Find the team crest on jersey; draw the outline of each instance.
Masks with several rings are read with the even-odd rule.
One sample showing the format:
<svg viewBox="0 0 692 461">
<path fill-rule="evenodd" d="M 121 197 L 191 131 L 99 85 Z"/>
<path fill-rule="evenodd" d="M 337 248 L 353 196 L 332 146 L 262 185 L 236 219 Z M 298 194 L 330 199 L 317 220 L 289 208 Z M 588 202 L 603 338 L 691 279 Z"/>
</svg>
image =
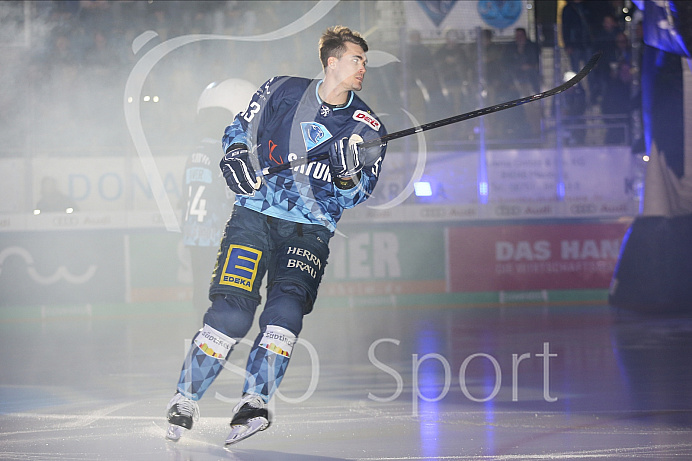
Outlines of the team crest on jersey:
<svg viewBox="0 0 692 461">
<path fill-rule="evenodd" d="M 371 127 L 374 131 L 379 131 L 381 125 L 379 121 L 372 115 L 367 112 L 360 110 L 356 110 L 353 115 L 353 119 L 364 123 Z"/>
<path fill-rule="evenodd" d="M 301 122 L 301 128 L 306 148 L 306 152 L 330 139 L 332 135 L 324 125 L 316 122 Z"/>
</svg>

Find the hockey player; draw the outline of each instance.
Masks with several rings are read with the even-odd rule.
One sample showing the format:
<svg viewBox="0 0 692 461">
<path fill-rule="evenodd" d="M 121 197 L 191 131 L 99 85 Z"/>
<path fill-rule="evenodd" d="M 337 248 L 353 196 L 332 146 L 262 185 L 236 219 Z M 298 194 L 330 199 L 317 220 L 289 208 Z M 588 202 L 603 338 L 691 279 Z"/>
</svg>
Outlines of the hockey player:
<svg viewBox="0 0 692 461">
<path fill-rule="evenodd" d="M 273 77 L 258 89 L 245 111 L 237 115 L 222 138 L 224 153 L 220 166 L 229 188 L 236 193 L 235 207 L 224 231 L 210 290 L 211 305 L 184 361 L 176 393 L 168 405 L 168 440 L 178 440 L 184 429 L 190 429 L 199 415 L 197 402 L 218 375 L 234 346 L 250 330 L 260 298 L 260 283 L 267 275 L 267 299 L 259 319 L 260 331 L 249 354 L 241 400 L 234 409 L 230 434 L 225 442 L 228 446 L 270 426 L 271 420 L 267 405 L 281 382 L 302 326 L 303 316 L 311 312 L 329 253 L 328 244 L 344 209 L 353 207 L 367 199 L 376 185 L 387 146 L 359 149 L 356 142 L 376 139 L 386 134 L 384 126 L 355 92 L 361 90 L 366 69 L 367 42 L 357 33 L 341 25 L 326 30 L 319 41 L 319 56 L 326 75 L 320 80 L 291 77 Z M 291 161 L 309 154 L 329 153 L 329 159 L 286 170 L 260 179 L 256 174 L 259 169 Z"/>
<path fill-rule="evenodd" d="M 206 108 L 198 113 L 197 123 L 204 136 L 186 160 L 183 177 L 183 221 L 182 230 L 183 244 L 189 249 L 193 283 L 193 305 L 197 313 L 203 313 L 208 307 L 209 268 L 215 260 L 224 225 L 232 210 L 232 193 L 227 187 L 216 165 L 216 159 L 221 148 L 220 140 L 211 137 L 216 126 L 212 117 L 224 109 Z M 223 126 L 218 132 L 222 132 Z"/>
<path fill-rule="evenodd" d="M 247 81 L 236 79 L 228 79 L 221 82 L 213 82 L 206 87 L 198 100 L 194 132 L 201 140 L 186 161 L 183 177 L 183 191 L 181 203 L 183 212 L 182 229 L 183 242 L 190 254 L 193 283 L 193 305 L 196 312 L 203 313 L 208 309 L 208 295 L 210 280 L 209 269 L 214 264 L 225 223 L 230 215 L 232 208 L 234 194 L 227 186 L 217 163 L 218 153 L 222 149 L 220 136 L 223 132 L 229 118 L 242 111 L 254 93 L 256 87 Z"/>
</svg>

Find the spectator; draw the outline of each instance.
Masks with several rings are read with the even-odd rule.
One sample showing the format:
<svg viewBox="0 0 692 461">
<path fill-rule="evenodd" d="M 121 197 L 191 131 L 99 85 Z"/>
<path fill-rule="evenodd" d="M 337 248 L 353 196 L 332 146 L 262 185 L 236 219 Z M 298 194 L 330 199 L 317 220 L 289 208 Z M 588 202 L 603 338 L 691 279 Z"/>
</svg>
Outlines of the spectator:
<svg viewBox="0 0 692 461">
<path fill-rule="evenodd" d="M 505 61 L 508 70 L 512 75 L 522 94 L 537 93 L 540 89 L 540 73 L 539 68 L 540 50 L 537 44 L 528 39 L 527 33 L 524 28 L 517 28 L 514 35 L 516 39 L 506 48 Z"/>
<path fill-rule="evenodd" d="M 445 43 L 435 52 L 434 57 L 443 87 L 442 91 L 445 95 L 454 113 L 462 113 L 462 101 L 464 85 L 468 83 L 470 68 L 467 63 L 467 57 L 464 49 L 459 42 L 457 31 L 451 30 L 445 34 Z"/>
<path fill-rule="evenodd" d="M 562 11 L 562 34 L 565 50 L 569 56 L 571 69 L 572 71 L 577 72 L 581 69 L 582 64 L 588 61 L 592 54 L 593 38 L 589 11 L 583 0 L 568 0 Z"/>
<path fill-rule="evenodd" d="M 612 55 L 615 50 L 615 41 L 616 37 L 621 31 L 621 30 L 613 16 L 608 14 L 603 17 L 601 28 L 595 39 L 595 51 L 602 51 L 606 55 Z"/>
<path fill-rule="evenodd" d="M 408 77 L 408 95 L 413 114 L 425 121 L 434 120 L 444 115 L 445 100 L 442 94 L 441 82 L 435 66 L 435 59 L 430 49 L 422 43 L 420 32 L 413 30 L 409 35 L 407 63 Z"/>
<path fill-rule="evenodd" d="M 515 98 L 540 92 L 540 73 L 539 69 L 540 49 L 535 43 L 528 39 L 525 28 L 515 28 L 515 40 L 506 49 L 504 60 L 505 64 L 505 72 L 512 80 Z M 525 116 L 520 118 L 512 125 L 512 131 L 516 136 L 538 135 L 540 131 L 541 109 L 541 104 L 526 104 L 521 109 Z"/>
<path fill-rule="evenodd" d="M 597 35 L 595 41 L 595 51 L 601 51 L 603 54 L 600 63 L 593 71 L 593 84 L 591 90 L 591 98 L 593 103 L 596 103 L 602 96 L 606 85 L 610 77 L 610 62 L 617 62 L 616 55 L 616 38 L 621 32 L 615 19 L 612 15 L 606 14 L 603 18 L 600 31 Z"/>
<path fill-rule="evenodd" d="M 613 69 L 610 74 L 603 96 L 601 107 L 601 113 L 610 117 L 606 119 L 606 124 L 611 125 L 606 132 L 605 143 L 610 145 L 615 144 L 623 144 L 627 139 L 626 134 L 629 130 L 630 122 L 630 115 L 633 108 L 631 89 L 633 80 L 631 64 L 623 60 L 615 64 Z"/>
<path fill-rule="evenodd" d="M 493 40 L 493 30 L 489 29 L 483 29 L 481 32 L 481 40 L 482 56 L 485 79 L 495 80 L 500 77 L 497 75 L 501 69 L 502 63 L 502 50 Z"/>
<path fill-rule="evenodd" d="M 632 50 L 630 42 L 628 36 L 623 32 L 619 32 L 615 38 L 615 48 L 613 51 L 611 62 L 623 62 L 632 63 Z"/>
</svg>

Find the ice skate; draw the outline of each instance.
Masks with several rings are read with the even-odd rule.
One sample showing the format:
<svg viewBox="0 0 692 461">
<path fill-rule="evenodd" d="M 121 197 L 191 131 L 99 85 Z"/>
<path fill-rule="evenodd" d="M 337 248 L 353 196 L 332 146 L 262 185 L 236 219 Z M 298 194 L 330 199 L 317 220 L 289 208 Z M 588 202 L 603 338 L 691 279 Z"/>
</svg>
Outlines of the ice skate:
<svg viewBox="0 0 692 461">
<path fill-rule="evenodd" d="M 247 394 L 238 404 L 234 409 L 235 414 L 231 422 L 231 431 L 225 442 L 225 447 L 228 447 L 260 431 L 267 429 L 271 423 L 268 411 L 265 407 L 265 403 L 260 396 L 253 394 Z"/>
<path fill-rule="evenodd" d="M 170 424 L 166 434 L 167 439 L 173 441 L 178 441 L 185 430 L 190 430 L 194 422 L 199 419 L 199 409 L 196 401 L 190 399 L 179 393 L 176 393 L 169 403 L 168 408 L 167 417 Z"/>
</svg>

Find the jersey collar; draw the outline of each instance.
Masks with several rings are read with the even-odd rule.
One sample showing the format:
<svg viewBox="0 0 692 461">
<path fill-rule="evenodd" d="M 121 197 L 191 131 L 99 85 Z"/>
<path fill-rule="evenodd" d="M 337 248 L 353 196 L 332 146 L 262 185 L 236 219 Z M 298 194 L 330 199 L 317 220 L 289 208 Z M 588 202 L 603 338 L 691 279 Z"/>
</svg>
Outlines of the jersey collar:
<svg viewBox="0 0 692 461">
<path fill-rule="evenodd" d="M 317 99 L 320 104 L 324 104 L 330 107 L 333 111 L 344 109 L 349 107 L 353 100 L 354 92 L 349 90 L 349 98 L 345 104 L 336 106 L 328 103 L 322 100 L 319 95 L 318 90 L 320 86 L 324 81 L 320 79 L 315 87 L 315 94 Z"/>
</svg>

